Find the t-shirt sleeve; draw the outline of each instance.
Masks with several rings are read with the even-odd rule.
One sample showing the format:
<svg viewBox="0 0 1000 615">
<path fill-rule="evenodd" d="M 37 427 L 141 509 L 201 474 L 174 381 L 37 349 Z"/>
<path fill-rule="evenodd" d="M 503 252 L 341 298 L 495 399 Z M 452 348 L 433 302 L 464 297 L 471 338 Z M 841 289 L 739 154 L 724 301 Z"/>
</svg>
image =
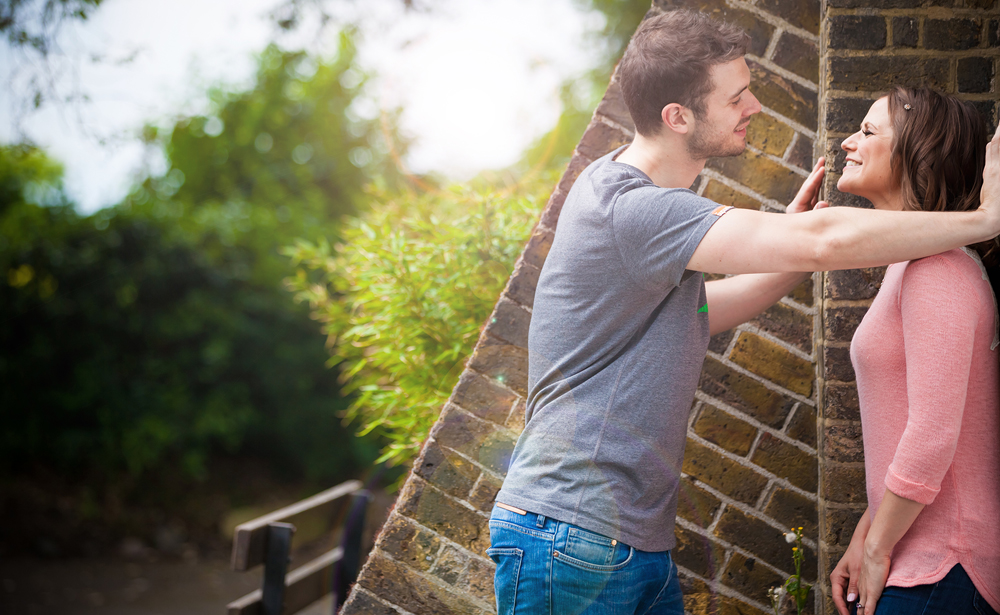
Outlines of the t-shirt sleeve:
<svg viewBox="0 0 1000 615">
<path fill-rule="evenodd" d="M 943 478 L 952 462 L 958 442 L 969 383 L 974 341 L 979 315 L 979 298 L 972 286 L 962 283 L 961 274 L 940 255 L 910 262 L 904 273 L 899 298 L 905 351 L 908 410 L 906 426 L 885 479 L 886 487 L 896 495 L 925 504 L 932 503 L 940 490 Z"/>
<path fill-rule="evenodd" d="M 687 265 L 705 234 L 718 218 L 723 208 L 719 204 L 699 196 L 687 189 L 665 189 L 652 186 L 632 190 L 620 196 L 614 205 L 612 222 L 615 240 L 625 268 L 635 282 L 647 290 L 669 290 L 679 285 Z"/>
</svg>

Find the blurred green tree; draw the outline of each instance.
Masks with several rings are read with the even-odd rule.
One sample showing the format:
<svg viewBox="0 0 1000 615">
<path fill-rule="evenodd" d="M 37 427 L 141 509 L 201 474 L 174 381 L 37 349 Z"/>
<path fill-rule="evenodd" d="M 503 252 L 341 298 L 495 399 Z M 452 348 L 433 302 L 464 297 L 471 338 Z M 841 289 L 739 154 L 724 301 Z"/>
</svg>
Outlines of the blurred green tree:
<svg viewBox="0 0 1000 615">
<path fill-rule="evenodd" d="M 374 458 L 366 442 L 348 437 L 335 415 L 345 406 L 334 374 L 322 367 L 327 354 L 313 322 L 278 288 L 231 275 L 237 266 L 217 267 L 187 243 L 172 241 L 161 223 L 132 213 L 81 217 L 66 201 L 59 184 L 58 168 L 32 147 L 0 148 L 0 238 L 0 269 L 7 278 L 0 288 L 0 409 L 5 427 L 0 445 L 0 462 L 8 472 L 21 472 L 40 465 L 70 476 L 108 480 L 124 471 L 136 476 L 167 463 L 193 477 L 204 476 L 210 455 L 221 452 L 261 455 L 291 475 L 328 479 L 347 477 Z"/>
</svg>

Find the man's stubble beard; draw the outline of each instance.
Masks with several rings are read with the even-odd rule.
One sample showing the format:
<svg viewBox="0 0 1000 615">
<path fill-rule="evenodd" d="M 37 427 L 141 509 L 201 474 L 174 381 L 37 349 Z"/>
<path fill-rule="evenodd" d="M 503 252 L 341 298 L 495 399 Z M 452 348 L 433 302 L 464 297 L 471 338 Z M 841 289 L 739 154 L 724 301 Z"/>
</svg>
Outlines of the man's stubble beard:
<svg viewBox="0 0 1000 615">
<path fill-rule="evenodd" d="M 746 146 L 745 141 L 738 145 L 728 143 L 724 134 L 715 140 L 710 138 L 703 122 L 699 121 L 696 125 L 695 129 L 687 146 L 688 153 L 690 157 L 697 160 L 718 157 L 729 157 L 741 155 Z"/>
</svg>

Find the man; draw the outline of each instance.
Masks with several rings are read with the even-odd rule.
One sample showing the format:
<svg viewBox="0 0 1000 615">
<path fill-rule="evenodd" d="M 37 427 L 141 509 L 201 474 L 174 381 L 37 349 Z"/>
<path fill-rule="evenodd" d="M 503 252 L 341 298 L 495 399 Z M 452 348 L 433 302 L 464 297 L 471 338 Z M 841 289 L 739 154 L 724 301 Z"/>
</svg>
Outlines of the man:
<svg viewBox="0 0 1000 615">
<path fill-rule="evenodd" d="M 916 258 L 984 240 L 1000 232 L 1000 195 L 989 181 L 979 211 L 963 213 L 893 212 L 827 207 L 816 201 L 824 170 L 821 159 L 787 210 L 790 215 L 726 208 L 688 191 L 709 156 L 734 156 L 743 151 L 750 117 L 762 108 L 749 89 L 750 75 L 744 57 L 749 39 L 741 29 L 689 11 L 674 11 L 646 20 L 634 36 L 620 66 L 621 89 L 637 130 L 634 142 L 594 162 L 579 176 L 564 205 L 555 239 L 538 281 L 529 336 L 529 388 L 525 425 L 491 518 L 491 556 L 497 563 L 495 582 L 498 613 L 683 613 L 681 592 L 669 551 L 676 544 L 673 530 L 688 416 L 710 336 L 754 317 L 797 285 L 812 271 L 875 266 Z M 699 272 L 743 275 L 707 282 Z"/>
</svg>

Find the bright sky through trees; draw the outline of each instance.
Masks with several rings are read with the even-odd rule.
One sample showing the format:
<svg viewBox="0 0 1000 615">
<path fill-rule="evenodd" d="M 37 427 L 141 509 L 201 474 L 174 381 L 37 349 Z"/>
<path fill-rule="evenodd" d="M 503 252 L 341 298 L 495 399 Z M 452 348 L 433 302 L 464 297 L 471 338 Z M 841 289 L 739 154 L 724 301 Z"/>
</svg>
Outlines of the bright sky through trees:
<svg viewBox="0 0 1000 615">
<path fill-rule="evenodd" d="M 560 111 L 559 85 L 567 79 L 581 74 L 601 60 L 601 50 L 587 33 L 601 29 L 602 16 L 581 12 L 572 0 L 432 0 L 416 3 L 418 10 L 404 11 L 402 0 L 369 0 L 328 4 L 336 19 L 359 24 L 361 66 L 379 73 L 359 114 L 377 114 L 380 108 L 403 107 L 402 131 L 416 139 L 406 164 L 415 172 L 437 171 L 461 180 L 479 170 L 512 164 L 529 143 L 554 125 Z M 177 115 L 203 112 L 207 107 L 206 90 L 214 85 L 244 88 L 255 70 L 254 56 L 272 39 L 286 48 L 305 48 L 330 53 L 336 46 L 336 26 L 317 37 L 315 24 L 308 24 L 290 33 L 280 33 L 268 15 L 281 0 L 106 0 L 89 21 L 65 28 L 59 44 L 74 69 L 59 71 L 65 92 L 72 87 L 73 74 L 91 102 L 59 108 L 47 104 L 16 127 L 8 88 L 0 92 L 0 142 L 18 140 L 18 129 L 65 165 L 67 189 L 86 212 L 120 201 L 144 165 L 155 172 L 163 165 L 157 154 L 146 152 L 135 137 L 144 122 L 166 125 Z M 18 87 L 11 50 L 0 47 L 0 78 Z"/>
</svg>

